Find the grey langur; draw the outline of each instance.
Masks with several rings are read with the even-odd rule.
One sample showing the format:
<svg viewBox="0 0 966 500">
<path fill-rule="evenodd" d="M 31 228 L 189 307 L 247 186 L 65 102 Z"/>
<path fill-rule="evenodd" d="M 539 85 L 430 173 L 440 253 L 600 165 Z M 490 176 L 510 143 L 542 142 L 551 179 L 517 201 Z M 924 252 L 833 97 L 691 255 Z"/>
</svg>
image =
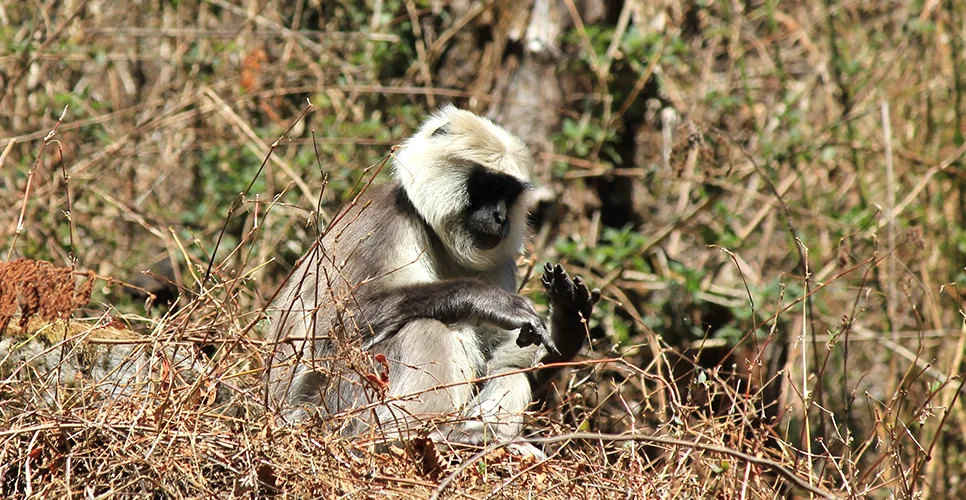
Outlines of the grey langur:
<svg viewBox="0 0 966 500">
<path fill-rule="evenodd" d="M 516 262 L 528 232 L 526 208 L 533 190 L 530 180 L 532 158 L 525 143 L 491 121 L 448 105 L 430 117 L 395 153 L 392 184 L 374 186 L 302 259 L 273 303 L 270 337 L 274 344 L 267 375 L 270 404 L 288 422 L 306 418 L 312 410 L 329 417 L 379 400 L 358 372 L 335 373 L 334 367 L 348 364 L 337 339 L 356 338 L 365 350 L 388 360 L 388 382 L 382 395 L 388 403 L 373 406 L 368 418 L 355 418 L 345 432 L 358 433 L 375 424 L 401 433 L 425 418 L 460 412 L 460 422 L 440 427 L 448 439 L 476 444 L 486 439 L 511 439 L 522 431 L 522 413 L 532 401 L 531 374 L 520 370 L 542 363 L 572 360 L 586 337 L 586 322 L 601 294 L 590 290 L 579 277 L 571 280 L 561 266 L 546 265 L 541 279 L 551 303 L 549 328 L 528 299 L 517 294 Z M 467 382 L 486 376 L 481 385 Z"/>
</svg>

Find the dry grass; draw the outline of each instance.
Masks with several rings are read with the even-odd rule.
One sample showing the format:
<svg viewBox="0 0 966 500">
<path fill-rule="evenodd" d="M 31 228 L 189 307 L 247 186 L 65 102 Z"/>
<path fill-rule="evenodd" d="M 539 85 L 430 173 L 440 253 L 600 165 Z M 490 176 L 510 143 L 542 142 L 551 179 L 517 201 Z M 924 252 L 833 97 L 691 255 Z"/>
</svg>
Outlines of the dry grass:
<svg viewBox="0 0 966 500">
<path fill-rule="evenodd" d="M 0 4 L 0 252 L 0 483 L 4 497 L 117 496 L 474 496 L 775 498 L 789 496 L 962 497 L 966 420 L 961 394 L 966 335 L 959 285 L 966 277 L 966 212 L 963 2 L 670 2 L 606 3 L 602 17 L 584 2 L 563 1 L 557 12 L 568 26 L 556 60 L 525 60 L 510 38 L 525 2 L 491 2 L 462 11 L 459 2 L 378 1 L 364 7 L 351 2 L 146 2 L 132 10 L 101 0 Z M 538 178 L 561 197 L 545 216 L 521 268 L 556 260 L 604 291 L 605 301 L 591 326 L 601 337 L 569 368 L 530 416 L 531 439 L 551 453 L 548 463 L 522 459 L 502 449 L 438 451 L 421 441 L 380 445 L 382 436 L 343 439 L 329 430 L 339 421 L 279 429 L 263 411 L 263 311 L 297 257 L 368 181 L 396 142 L 407 135 L 433 105 L 448 101 L 505 117 L 513 110 L 554 115 L 549 134 L 537 138 Z M 530 63 L 560 96 L 552 105 L 536 106 L 512 93 L 527 83 L 512 76 Z M 140 300 L 171 291 L 176 307 L 144 308 Z"/>
<path fill-rule="evenodd" d="M 704 387 L 734 401 L 728 414 L 704 418 L 670 382 L 620 359 L 575 363 L 593 369 L 602 369 L 628 379 L 659 381 L 666 387 L 668 422 L 656 429 L 632 428 L 621 434 L 578 432 L 579 425 L 561 424 L 563 407 L 583 408 L 579 401 L 533 415 L 531 442 L 545 446 L 551 457 L 548 462 L 511 455 L 499 444 L 480 450 L 438 450 L 424 439 L 383 444 L 385 438 L 377 434 L 348 440 L 331 431 L 350 415 L 297 428 L 275 426 L 273 417 L 262 412 L 261 369 L 262 345 L 231 329 L 225 338 L 202 337 L 210 322 L 193 323 L 191 318 L 210 316 L 225 305 L 199 298 L 187 308 L 158 322 L 150 335 L 139 335 L 108 318 L 50 323 L 34 318 L 25 329 L 10 325 L 0 346 L 3 361 L 0 412 L 5 427 L 0 433 L 0 479 L 6 497 L 111 496 L 117 494 L 192 498 L 218 496 L 354 496 L 393 495 L 423 497 L 439 495 L 515 497 L 537 495 L 548 498 L 636 496 L 700 497 L 725 496 L 771 497 L 809 489 L 822 496 L 821 478 L 809 476 L 803 465 L 796 468 L 765 428 L 754 426 L 757 398 L 738 393 L 713 375 Z M 226 346 L 210 359 L 198 347 L 212 342 Z M 614 394 L 600 404 L 627 401 Z M 113 366 L 117 373 L 98 372 L 97 366 Z M 582 399 L 579 386 L 569 398 Z"/>
<path fill-rule="evenodd" d="M 545 445 L 552 458 L 545 462 L 508 453 L 501 443 L 480 450 L 440 449 L 423 438 L 398 443 L 376 434 L 348 440 L 331 431 L 352 414 L 302 427 L 276 427 L 274 418 L 263 411 L 263 386 L 259 383 L 265 347 L 241 329 L 217 322 L 218 311 L 233 307 L 214 298 L 233 284 L 222 284 L 154 323 L 150 334 L 138 334 L 111 317 L 51 322 L 35 317 L 8 327 L 0 344 L 0 394 L 2 490 L 7 497 L 111 496 L 115 494 L 174 497 L 395 495 L 421 497 L 443 494 L 508 497 L 537 495 L 549 498 L 636 496 L 704 497 L 716 495 L 770 497 L 792 490 L 823 492 L 821 478 L 809 476 L 803 465 L 796 468 L 768 430 L 755 424 L 759 398 L 735 391 L 714 374 L 703 383 L 710 396 L 732 400 L 732 408 L 724 415 L 697 417 L 701 411 L 667 379 L 620 359 L 600 359 L 572 364 L 626 379 L 631 387 L 646 380 L 660 383 L 669 420 L 658 428 L 631 428 L 621 435 L 580 432 L 581 424 L 566 425 L 562 411 L 586 411 L 581 387 L 571 388 L 565 405 L 533 414 L 531 443 Z M 629 404 L 617 393 L 600 400 L 599 404 Z M 221 346 L 212 356 L 201 352 L 204 345 Z M 73 290 L 67 288 L 57 300 L 73 298 Z"/>
</svg>

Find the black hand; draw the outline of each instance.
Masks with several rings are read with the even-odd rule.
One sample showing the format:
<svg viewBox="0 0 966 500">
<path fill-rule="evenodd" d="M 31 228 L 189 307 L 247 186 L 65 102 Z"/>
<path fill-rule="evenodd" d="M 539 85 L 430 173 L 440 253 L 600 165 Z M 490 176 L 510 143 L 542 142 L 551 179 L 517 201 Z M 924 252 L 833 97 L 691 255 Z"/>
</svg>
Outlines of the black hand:
<svg viewBox="0 0 966 500">
<path fill-rule="evenodd" d="M 541 344 L 551 353 L 556 356 L 561 355 L 554 342 L 552 337 L 546 329 L 542 327 L 539 331 L 535 331 L 533 327 L 529 325 L 525 325 L 521 329 L 516 341 L 517 345 L 522 348 L 531 345 Z"/>
<path fill-rule="evenodd" d="M 596 289 L 590 290 L 580 276 L 572 280 L 560 264 L 553 266 L 548 263 L 544 266 L 544 272 L 540 280 L 548 294 L 552 309 L 553 340 L 567 354 L 560 358 L 566 360 L 572 359 L 583 345 L 586 329 L 585 323 L 591 316 L 594 306 L 600 299 L 600 291 Z"/>
<path fill-rule="evenodd" d="M 579 313 L 586 321 L 592 313 L 594 305 L 600 300 L 600 289 L 590 290 L 581 277 L 575 277 L 572 281 L 560 264 L 553 266 L 548 262 L 544 267 L 544 272 L 541 281 L 548 293 L 551 303 L 554 307 L 556 312 L 565 312 L 569 315 L 575 315 Z"/>
<path fill-rule="evenodd" d="M 521 329 L 516 342 L 520 348 L 532 345 L 541 344 L 551 353 L 559 355 L 559 351 L 541 316 L 536 311 L 530 301 L 524 297 L 508 294 L 508 300 L 509 304 L 506 309 L 508 317 L 501 322 L 495 321 L 498 325 L 508 330 Z"/>
</svg>

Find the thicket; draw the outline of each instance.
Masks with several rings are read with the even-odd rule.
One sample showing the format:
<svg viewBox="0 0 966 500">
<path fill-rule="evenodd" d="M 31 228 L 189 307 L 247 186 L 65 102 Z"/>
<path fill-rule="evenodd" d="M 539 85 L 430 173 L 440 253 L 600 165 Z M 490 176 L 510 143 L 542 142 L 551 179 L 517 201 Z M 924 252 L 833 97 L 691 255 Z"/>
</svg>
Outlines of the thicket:
<svg viewBox="0 0 966 500">
<path fill-rule="evenodd" d="M 966 334 L 960 284 L 966 280 L 965 7 L 961 1 L 750 2 L 488 1 L 435 0 L 155 1 L 52 0 L 0 4 L 0 267 L 0 308 L 35 294 L 39 303 L 80 305 L 68 323 L 59 308 L 42 322 L 13 320 L 0 337 L 0 492 L 18 496 L 139 494 L 161 496 L 431 494 L 493 496 L 769 497 L 828 493 L 836 496 L 957 497 L 963 494 L 965 408 L 960 398 Z M 427 114 L 447 101 L 492 117 L 529 141 L 538 161 L 536 179 L 554 195 L 533 214 L 534 238 L 521 269 L 558 261 L 602 290 L 605 298 L 590 325 L 594 343 L 535 409 L 530 427 L 554 458 L 545 464 L 507 455 L 501 450 L 438 452 L 423 442 L 383 450 L 314 429 L 278 429 L 258 409 L 264 307 L 314 237 Z M 94 365 L 118 345 L 139 364 L 138 386 L 106 399 L 102 390 L 123 382 L 88 368 L 64 377 L 64 359 Z M 63 272 L 74 273 L 87 296 L 64 285 Z M 542 305 L 538 282 L 522 289 Z M 182 377 L 182 362 L 203 375 Z"/>
</svg>

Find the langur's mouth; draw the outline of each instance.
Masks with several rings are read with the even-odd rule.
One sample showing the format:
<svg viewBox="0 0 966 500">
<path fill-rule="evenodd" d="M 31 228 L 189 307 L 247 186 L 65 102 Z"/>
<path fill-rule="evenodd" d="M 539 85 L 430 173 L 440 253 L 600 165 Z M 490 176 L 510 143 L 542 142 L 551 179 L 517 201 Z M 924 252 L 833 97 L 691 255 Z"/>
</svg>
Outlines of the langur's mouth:
<svg viewBox="0 0 966 500">
<path fill-rule="evenodd" d="M 481 233 L 477 232 L 472 235 L 474 244 L 478 249 L 485 250 L 490 250 L 497 247 L 504 239 L 504 235 L 495 234 Z"/>
</svg>

